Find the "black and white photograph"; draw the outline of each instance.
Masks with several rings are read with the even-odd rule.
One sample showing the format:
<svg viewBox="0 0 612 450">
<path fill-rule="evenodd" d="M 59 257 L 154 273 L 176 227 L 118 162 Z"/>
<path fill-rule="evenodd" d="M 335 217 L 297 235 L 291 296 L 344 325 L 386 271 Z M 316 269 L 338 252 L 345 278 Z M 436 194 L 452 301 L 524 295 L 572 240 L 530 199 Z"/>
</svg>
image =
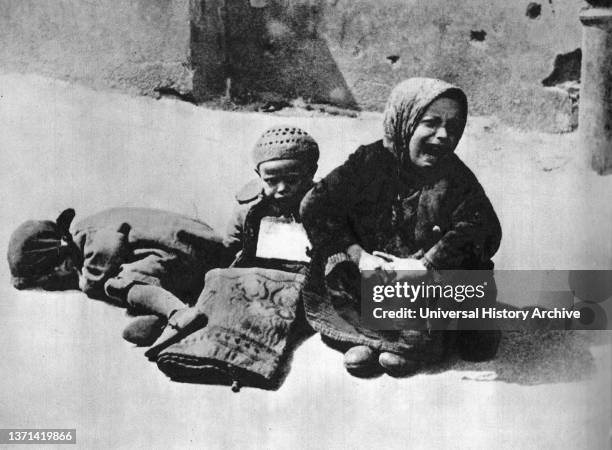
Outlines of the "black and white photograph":
<svg viewBox="0 0 612 450">
<path fill-rule="evenodd" d="M 0 0 L 0 251 L 6 257 L 0 265 L 0 445 L 14 448 L 155 449 L 611 449 L 612 441 L 612 0 Z"/>
</svg>

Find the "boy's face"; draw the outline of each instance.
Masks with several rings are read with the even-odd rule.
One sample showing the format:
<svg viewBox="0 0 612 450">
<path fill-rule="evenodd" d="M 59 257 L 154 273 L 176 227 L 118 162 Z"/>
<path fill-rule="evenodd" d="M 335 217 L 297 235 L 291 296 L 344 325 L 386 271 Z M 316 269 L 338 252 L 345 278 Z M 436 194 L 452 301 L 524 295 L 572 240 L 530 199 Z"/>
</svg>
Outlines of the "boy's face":
<svg viewBox="0 0 612 450">
<path fill-rule="evenodd" d="M 264 192 L 265 196 L 272 197 L 278 201 L 283 203 L 301 199 L 311 186 L 316 167 L 310 166 L 299 160 L 287 159 L 285 160 L 277 160 L 261 163 L 256 171 L 263 182 Z"/>
</svg>

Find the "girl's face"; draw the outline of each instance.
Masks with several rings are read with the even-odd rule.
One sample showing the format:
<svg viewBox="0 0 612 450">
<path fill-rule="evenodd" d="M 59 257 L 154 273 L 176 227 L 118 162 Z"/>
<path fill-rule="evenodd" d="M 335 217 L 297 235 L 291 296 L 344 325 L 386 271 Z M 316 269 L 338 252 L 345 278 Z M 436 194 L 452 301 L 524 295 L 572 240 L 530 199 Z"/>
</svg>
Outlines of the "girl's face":
<svg viewBox="0 0 612 450">
<path fill-rule="evenodd" d="M 424 168 L 436 166 L 442 159 L 453 153 L 461 136 L 464 120 L 462 108 L 459 102 L 450 98 L 441 97 L 430 104 L 415 129 L 408 146 L 410 160 L 414 166 Z"/>
</svg>

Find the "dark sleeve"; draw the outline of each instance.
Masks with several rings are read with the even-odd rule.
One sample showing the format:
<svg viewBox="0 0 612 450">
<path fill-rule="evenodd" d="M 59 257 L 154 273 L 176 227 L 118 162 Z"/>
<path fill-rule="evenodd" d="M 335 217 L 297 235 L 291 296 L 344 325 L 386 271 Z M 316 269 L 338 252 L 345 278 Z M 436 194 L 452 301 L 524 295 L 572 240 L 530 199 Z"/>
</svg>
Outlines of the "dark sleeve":
<svg viewBox="0 0 612 450">
<path fill-rule="evenodd" d="M 352 208 L 358 200 L 364 187 L 364 173 L 363 169 L 365 161 L 364 152 L 366 148 L 362 147 L 349 157 L 347 161 L 332 171 L 309 191 L 301 202 L 300 213 L 303 223 L 313 247 L 327 256 L 344 251 L 352 244 L 357 243 L 357 239 L 351 228 L 349 221 L 349 215 Z"/>
<path fill-rule="evenodd" d="M 488 198 L 479 183 L 475 180 L 468 186 L 467 191 L 462 192 L 461 199 L 453 210 L 451 215 L 450 228 L 436 244 L 425 254 L 423 263 L 428 266 L 435 269 L 467 269 L 484 268 L 499 248 L 502 233 L 500 224 L 496 214 Z"/>
<path fill-rule="evenodd" d="M 79 279 L 79 288 L 89 296 L 96 298 L 104 298 L 104 284 L 110 278 L 116 275 L 120 267 L 127 259 L 129 252 L 127 232 L 129 232 L 129 226 L 127 230 L 122 228 L 117 231 L 109 229 L 92 230 L 86 234 L 83 245 L 83 252 L 84 260 Z"/>
<path fill-rule="evenodd" d="M 223 241 L 228 253 L 232 255 L 233 257 L 242 249 L 244 240 L 244 225 L 247 213 L 249 208 L 248 204 L 241 204 L 236 207 L 228 224 L 226 229 L 226 233 Z"/>
</svg>

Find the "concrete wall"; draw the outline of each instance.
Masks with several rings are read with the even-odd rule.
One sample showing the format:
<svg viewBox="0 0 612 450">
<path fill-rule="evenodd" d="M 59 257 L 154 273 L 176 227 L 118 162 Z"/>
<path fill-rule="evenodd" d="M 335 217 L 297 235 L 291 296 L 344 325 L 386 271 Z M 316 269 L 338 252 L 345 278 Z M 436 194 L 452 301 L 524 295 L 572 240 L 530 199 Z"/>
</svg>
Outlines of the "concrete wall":
<svg viewBox="0 0 612 450">
<path fill-rule="evenodd" d="M 190 18 L 189 0 L 56 0 L 48 1 L 26 0 L 0 0 L 0 67 L 4 70 L 15 70 L 38 73 L 81 82 L 98 87 L 116 87 L 149 94 L 160 87 L 169 86 L 186 93 L 191 91 L 190 42 L 189 22 Z"/>
<path fill-rule="evenodd" d="M 457 1 L 435 0 L 336 0 L 327 3 L 322 29 L 334 58 L 359 104 L 366 108 L 380 108 L 392 86 L 402 79 L 412 76 L 434 76 L 456 83 L 466 89 L 471 103 L 472 112 L 478 114 L 496 114 L 512 124 L 559 130 L 570 129 L 572 104 L 567 92 L 557 89 L 543 89 L 541 82 L 552 72 L 555 55 L 575 50 L 581 44 L 581 28 L 578 18 L 579 9 L 586 4 L 580 0 L 538 0 L 541 15 L 532 19 L 525 14 L 530 0 L 465 0 Z"/>
<path fill-rule="evenodd" d="M 331 103 L 342 107 L 359 108 L 358 104 L 353 97 L 324 37 L 318 30 L 323 18 L 324 6 L 321 1 L 268 1 L 267 6 L 260 8 L 252 7 L 248 0 L 211 0 L 220 5 L 223 18 L 220 32 L 221 52 L 223 56 L 226 81 L 231 80 L 228 90 L 233 100 L 239 103 L 279 101 L 301 97 L 310 102 Z M 202 74 L 211 70 L 204 60 Z"/>
<path fill-rule="evenodd" d="M 552 73 L 556 55 L 572 52 L 580 46 L 581 32 L 578 16 L 583 0 L 539 0 L 530 18 L 526 13 L 530 0 L 463 0 L 455 3 L 444 0 L 219 0 L 56 0 L 48 3 L 29 0 L 0 0 L 0 69 L 36 72 L 75 80 L 97 86 L 117 87 L 147 93 L 173 93 L 193 101 L 213 99 L 229 93 L 238 104 L 302 97 L 308 101 L 369 110 L 381 110 L 392 85 L 409 76 L 436 76 L 456 83 L 467 89 L 473 114 L 495 114 L 512 125 L 554 131 L 566 131 L 575 127 L 577 118 L 575 97 L 556 87 L 543 88 L 542 81 Z M 262 8 L 252 7 L 254 3 L 267 4 Z"/>
</svg>

